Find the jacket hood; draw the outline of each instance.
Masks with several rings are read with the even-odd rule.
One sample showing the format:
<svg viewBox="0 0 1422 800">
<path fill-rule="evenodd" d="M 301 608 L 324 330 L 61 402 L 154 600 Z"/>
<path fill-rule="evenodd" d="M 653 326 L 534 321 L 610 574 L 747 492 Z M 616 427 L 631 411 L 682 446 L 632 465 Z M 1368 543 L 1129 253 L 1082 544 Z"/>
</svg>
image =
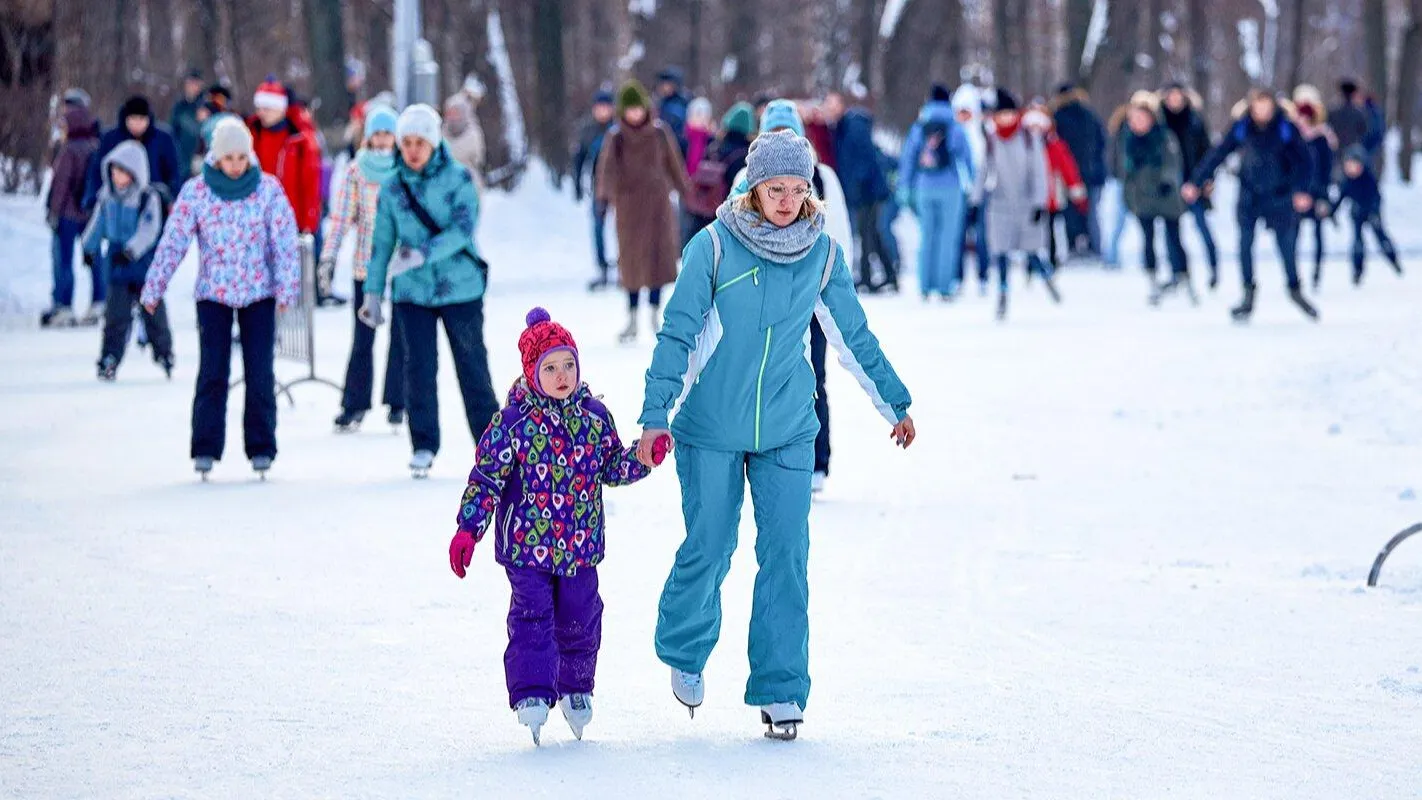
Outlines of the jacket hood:
<svg viewBox="0 0 1422 800">
<path fill-rule="evenodd" d="M 1049 105 L 1050 110 L 1054 113 L 1058 110 L 1073 103 L 1088 104 L 1090 99 L 1088 92 L 1080 88 L 1072 88 L 1053 97 Z"/>
<path fill-rule="evenodd" d="M 134 176 L 134 183 L 132 188 L 136 190 L 135 194 L 146 189 L 150 181 L 148 158 L 145 148 L 137 142 L 131 139 L 121 143 L 106 155 L 101 163 L 101 175 L 105 188 L 111 193 L 116 193 L 112 185 L 109 166 L 115 164 Z"/>
<path fill-rule="evenodd" d="M 934 121 L 945 122 L 951 120 L 956 121 L 956 113 L 955 106 L 948 102 L 938 101 L 930 101 L 922 107 L 919 117 L 920 121 Z"/>
<path fill-rule="evenodd" d="M 951 106 L 954 111 L 965 110 L 970 112 L 974 120 L 980 120 L 983 114 L 982 105 L 982 93 L 977 87 L 971 84 L 964 84 L 955 91 L 952 97 Z"/>
<path fill-rule="evenodd" d="M 520 376 L 511 387 L 506 398 L 506 405 L 521 407 L 525 405 L 536 406 L 549 410 L 559 410 L 573 406 L 579 406 L 592 395 L 586 382 L 581 382 L 569 397 L 561 401 L 546 397 L 534 391 L 529 385 L 525 377 Z"/>
</svg>

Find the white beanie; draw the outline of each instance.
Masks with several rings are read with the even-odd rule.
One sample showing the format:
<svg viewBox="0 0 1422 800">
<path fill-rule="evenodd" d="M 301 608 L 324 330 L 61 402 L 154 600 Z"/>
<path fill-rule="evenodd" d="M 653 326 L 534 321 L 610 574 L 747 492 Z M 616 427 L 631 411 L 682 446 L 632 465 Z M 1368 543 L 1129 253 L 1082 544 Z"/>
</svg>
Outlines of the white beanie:
<svg viewBox="0 0 1422 800">
<path fill-rule="evenodd" d="M 426 104 L 413 104 L 405 109 L 399 116 L 396 127 L 397 138 L 401 140 L 408 136 L 415 136 L 425 139 L 433 147 L 438 147 L 442 140 L 441 131 L 441 117 L 434 108 Z"/>
<path fill-rule="evenodd" d="M 214 165 L 226 155 L 246 153 L 255 166 L 256 157 L 253 151 L 253 139 L 247 126 L 239 117 L 227 115 L 219 120 L 213 131 L 208 149 L 208 161 Z"/>
</svg>

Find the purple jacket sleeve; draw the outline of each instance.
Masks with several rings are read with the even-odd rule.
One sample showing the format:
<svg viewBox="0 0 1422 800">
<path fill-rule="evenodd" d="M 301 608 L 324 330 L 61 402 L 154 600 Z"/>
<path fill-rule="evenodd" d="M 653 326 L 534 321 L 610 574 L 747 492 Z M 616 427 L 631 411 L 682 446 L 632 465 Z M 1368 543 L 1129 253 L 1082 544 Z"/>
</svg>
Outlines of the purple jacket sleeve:
<svg viewBox="0 0 1422 800">
<path fill-rule="evenodd" d="M 457 519 L 458 529 L 472 533 L 476 540 L 481 540 L 490 519 L 497 510 L 502 492 L 510 476 L 519 463 L 517 444 L 512 434 L 516 424 L 516 412 L 509 408 L 498 413 L 480 438 L 476 450 L 476 462 L 470 473 L 467 486 L 463 494 Z"/>
<path fill-rule="evenodd" d="M 636 458 L 636 446 L 624 447 L 614 425 L 609 423 L 605 428 L 600 444 L 600 449 L 603 461 L 599 474 L 600 481 L 609 486 L 620 486 L 629 485 L 649 476 L 651 471 Z"/>
</svg>

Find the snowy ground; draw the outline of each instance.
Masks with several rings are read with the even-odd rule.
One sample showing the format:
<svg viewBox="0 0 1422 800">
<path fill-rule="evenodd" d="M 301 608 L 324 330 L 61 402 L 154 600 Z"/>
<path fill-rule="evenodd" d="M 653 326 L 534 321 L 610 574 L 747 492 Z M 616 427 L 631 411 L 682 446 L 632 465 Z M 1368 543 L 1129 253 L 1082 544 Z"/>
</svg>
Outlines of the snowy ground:
<svg viewBox="0 0 1422 800">
<path fill-rule="evenodd" d="M 34 200 L 6 199 L 0 209 L 2 327 L 0 333 L 0 798 L 501 797 L 1130 797 L 1422 798 L 1422 650 L 1422 540 L 1402 545 L 1375 591 L 1363 588 L 1370 560 L 1389 535 L 1422 518 L 1422 259 L 1401 282 L 1376 264 L 1363 290 L 1346 287 L 1344 261 L 1333 259 L 1315 326 L 1287 306 L 1272 258 L 1261 258 L 1259 316 L 1249 328 L 1229 325 L 1225 308 L 1238 297 L 1235 273 L 1199 308 L 1146 309 L 1140 274 L 1071 270 L 1060 278 L 1066 305 L 1051 308 L 1039 288 L 1018 291 L 1009 325 L 994 324 L 989 301 L 923 305 L 914 297 L 868 299 L 872 322 L 915 394 L 920 444 L 900 454 L 850 378 L 833 371 L 835 474 L 813 517 L 813 697 L 799 743 L 768 743 L 742 698 L 753 553 L 743 546 L 726 586 L 726 633 L 708 668 L 708 701 L 693 722 L 673 701 L 651 645 L 657 596 L 682 533 L 673 471 L 609 495 L 610 548 L 602 579 L 608 609 L 594 723 L 580 744 L 555 719 L 537 751 L 507 709 L 502 673 L 507 582 L 482 549 L 466 582 L 450 575 L 445 551 L 472 449 L 448 363 L 441 374 L 445 449 L 426 483 L 407 477 L 408 440 L 375 423 L 354 437 L 330 433 L 338 396 L 320 385 L 296 389 L 296 407 L 281 405 L 279 458 L 269 483 L 254 482 L 241 455 L 239 402 L 233 402 L 227 455 L 208 486 L 195 481 L 186 458 L 196 353 L 189 267 L 172 290 L 179 364 L 173 383 L 133 352 L 114 386 L 95 382 L 96 330 L 38 332 L 31 320 L 47 300 L 48 238 Z M 584 294 L 587 212 L 533 184 L 515 198 L 492 197 L 479 234 L 497 276 L 486 329 L 497 385 L 513 381 L 520 318 L 542 303 L 581 340 L 586 376 L 632 435 L 651 344 L 615 347 L 623 301 Z M 318 313 L 319 372 L 339 380 L 350 335 L 349 309 Z M 1400 239 L 1417 251 L 1420 193 L 1394 194 L 1389 213 Z"/>
</svg>

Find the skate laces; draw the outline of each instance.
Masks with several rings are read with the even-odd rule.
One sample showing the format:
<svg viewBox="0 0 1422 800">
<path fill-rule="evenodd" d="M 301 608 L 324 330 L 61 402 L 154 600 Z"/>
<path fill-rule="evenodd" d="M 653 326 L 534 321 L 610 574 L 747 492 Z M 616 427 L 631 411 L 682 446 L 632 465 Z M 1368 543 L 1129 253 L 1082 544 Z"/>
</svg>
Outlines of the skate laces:
<svg viewBox="0 0 1422 800">
<path fill-rule="evenodd" d="M 518 703 L 515 707 L 516 710 L 520 710 L 543 706 L 546 706 L 545 702 L 538 698 L 526 698 Z"/>
<path fill-rule="evenodd" d="M 698 688 L 702 683 L 702 674 L 678 671 L 678 676 L 680 681 L 689 688 Z"/>
</svg>

